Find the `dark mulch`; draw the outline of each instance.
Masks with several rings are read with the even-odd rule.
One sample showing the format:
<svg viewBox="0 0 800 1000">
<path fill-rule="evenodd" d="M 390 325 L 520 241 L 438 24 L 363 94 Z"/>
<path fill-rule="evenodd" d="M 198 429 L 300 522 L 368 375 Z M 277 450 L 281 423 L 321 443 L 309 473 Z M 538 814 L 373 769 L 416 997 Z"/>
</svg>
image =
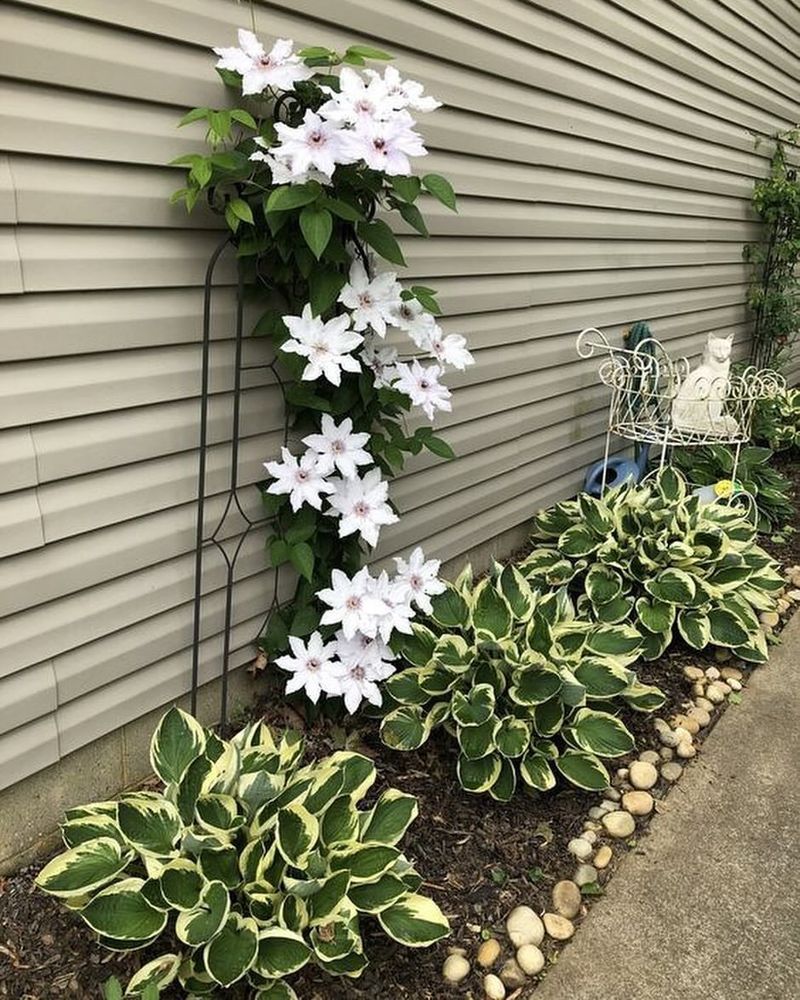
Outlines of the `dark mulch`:
<svg viewBox="0 0 800 1000">
<path fill-rule="evenodd" d="M 346 736 L 348 745 L 374 757 L 381 779 L 375 793 L 390 784 L 419 797 L 420 816 L 406 837 L 404 848 L 428 881 L 424 890 L 432 894 L 450 919 L 453 931 L 450 940 L 423 951 L 399 948 L 365 920 L 365 944 L 372 963 L 360 980 L 331 980 L 311 966 L 292 980 L 302 1000 L 438 1000 L 442 995 L 441 966 L 449 945 L 458 944 L 474 954 L 483 934 L 500 928 L 510 908 L 524 902 L 540 912 L 548 908 L 552 885 L 573 873 L 576 864 L 565 848 L 568 840 L 579 833 L 587 811 L 597 798 L 568 788 L 543 797 L 522 790 L 509 805 L 501 805 L 487 797 L 463 794 L 455 780 L 453 746 L 442 733 L 416 754 L 393 753 L 380 743 L 375 723 L 370 722 Z M 143 953 L 120 955 L 100 951 L 82 922 L 33 886 L 37 865 L 0 880 L 0 996 L 20 1000 L 52 1000 L 66 996 L 99 1000 L 101 984 L 113 973 L 123 981 L 144 962 L 168 949 L 163 946 Z M 680 711 L 689 691 L 680 669 L 690 662 L 706 666 L 713 659 L 678 647 L 654 663 L 638 665 L 641 680 L 661 686 L 668 698 L 660 714 L 665 717 Z M 310 754 L 323 755 L 341 746 L 345 735 L 340 728 L 319 720 L 308 732 Z M 650 716 L 628 711 L 621 713 L 637 739 L 638 751 L 658 747 Z M 764 543 L 783 564 L 800 563 L 800 532 L 779 545 L 768 539 Z M 459 987 L 448 989 L 448 996 L 482 995 L 479 975 L 475 972 Z M 800 465 L 782 461 L 782 471 L 791 478 L 800 497 Z M 274 699 L 262 707 L 270 722 L 284 723 Z M 635 840 L 626 846 L 617 844 L 611 871 L 623 850 L 635 848 Z M 656 795 L 666 794 L 667 788 L 659 785 Z M 709 729 L 696 738 L 700 743 Z M 242 995 L 230 990 L 225 996 Z"/>
</svg>

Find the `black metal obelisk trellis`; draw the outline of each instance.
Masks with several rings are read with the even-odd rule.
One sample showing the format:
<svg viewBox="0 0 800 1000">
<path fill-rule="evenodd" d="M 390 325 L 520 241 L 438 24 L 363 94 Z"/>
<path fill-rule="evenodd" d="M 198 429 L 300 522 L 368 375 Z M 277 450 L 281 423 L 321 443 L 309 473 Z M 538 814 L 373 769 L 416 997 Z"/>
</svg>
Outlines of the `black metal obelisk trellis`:
<svg viewBox="0 0 800 1000">
<path fill-rule="evenodd" d="M 196 714 L 199 683 L 203 603 L 203 569 L 206 550 L 213 548 L 220 554 L 225 566 L 220 705 L 219 719 L 222 726 L 227 723 L 229 674 L 230 668 L 235 574 L 237 562 L 243 546 L 251 531 L 266 522 L 268 518 L 254 518 L 249 515 L 241 498 L 242 491 L 252 491 L 257 487 L 239 482 L 239 456 L 242 383 L 243 372 L 255 370 L 270 370 L 283 394 L 284 386 L 274 361 L 251 364 L 243 363 L 244 284 L 241 265 L 237 260 L 237 273 L 232 394 L 232 412 L 230 428 L 230 471 L 221 514 L 209 532 L 205 523 L 207 506 L 206 487 L 209 438 L 212 307 L 214 288 L 213 279 L 218 262 L 227 249 L 235 254 L 236 248 L 231 238 L 227 235 L 212 253 L 205 276 L 203 316 L 196 521 L 192 642 L 191 663 L 191 711 Z M 235 513 L 240 515 L 246 525 L 232 549 L 226 548 L 223 529 L 228 516 Z M 278 571 L 276 567 L 272 600 L 266 610 L 266 617 L 254 639 L 260 634 L 278 602 Z M 284 422 L 284 444 L 288 436 L 288 427 Z"/>
</svg>

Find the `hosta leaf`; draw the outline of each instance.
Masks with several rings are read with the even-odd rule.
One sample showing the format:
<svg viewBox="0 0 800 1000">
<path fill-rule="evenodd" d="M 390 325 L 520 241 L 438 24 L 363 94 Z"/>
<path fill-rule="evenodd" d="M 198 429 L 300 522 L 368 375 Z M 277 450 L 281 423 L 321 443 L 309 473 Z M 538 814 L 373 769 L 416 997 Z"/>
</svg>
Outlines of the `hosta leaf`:
<svg viewBox="0 0 800 1000">
<path fill-rule="evenodd" d="M 321 881 L 318 887 L 312 895 L 308 897 L 309 917 L 312 925 L 326 922 L 339 908 L 342 900 L 347 893 L 350 883 L 350 874 L 346 869 L 332 875 Z"/>
<path fill-rule="evenodd" d="M 686 643 L 696 649 L 704 649 L 708 644 L 711 638 L 710 623 L 708 616 L 704 612 L 694 609 L 681 609 L 677 617 L 677 625 L 678 631 Z"/>
<path fill-rule="evenodd" d="M 608 787 L 610 780 L 609 774 L 599 759 L 591 753 L 573 750 L 568 750 L 555 761 L 557 768 L 564 777 L 573 784 L 586 790 L 600 791 Z"/>
<path fill-rule="evenodd" d="M 196 947 L 209 941 L 220 929 L 226 921 L 230 908 L 230 898 L 226 887 L 222 882 L 215 881 L 207 883 L 202 892 L 197 906 L 189 911 L 179 913 L 176 920 L 175 933 L 179 940 L 192 947 Z"/>
<path fill-rule="evenodd" d="M 97 933 L 117 940 L 139 942 L 153 939 L 162 932 L 167 922 L 167 914 L 152 906 L 140 892 L 144 881 L 135 877 L 121 881 L 98 892 L 81 911 L 81 917 Z"/>
<path fill-rule="evenodd" d="M 201 827 L 213 833 L 223 833 L 232 831 L 239 828 L 244 823 L 244 817 L 239 815 L 236 800 L 233 796 L 215 793 L 199 797 L 196 806 L 195 812 L 198 823 Z"/>
<path fill-rule="evenodd" d="M 204 728 L 191 715 L 176 707 L 172 707 L 162 718 L 151 741 L 150 752 L 150 760 L 153 771 L 166 783 L 179 783 L 191 763 L 202 754 L 206 744 L 206 734 Z"/>
<path fill-rule="evenodd" d="M 595 535 L 590 528 L 582 524 L 577 524 L 569 528 L 561 534 L 558 540 L 558 548 L 562 555 L 573 558 L 586 556 L 595 551 L 600 545 L 603 539 Z M 551 577 L 553 572 L 551 567 Z"/>
<path fill-rule="evenodd" d="M 392 846 L 398 843 L 411 823 L 416 819 L 418 812 L 417 800 L 414 796 L 403 793 L 396 789 L 389 789 L 382 793 L 365 822 L 362 833 L 362 840 L 380 843 Z"/>
<path fill-rule="evenodd" d="M 619 573 L 612 568 L 600 563 L 594 563 L 586 575 L 585 584 L 586 592 L 593 605 L 602 605 L 613 601 L 620 596 L 623 586 L 623 580 Z"/>
<path fill-rule="evenodd" d="M 613 697 L 617 695 L 628 686 L 628 675 L 625 669 L 621 667 L 610 658 L 592 657 L 584 657 L 574 670 L 574 675 L 585 689 L 588 697 L 604 699 Z"/>
<path fill-rule="evenodd" d="M 431 598 L 432 612 L 431 618 L 444 628 L 466 628 L 469 622 L 470 614 L 468 605 L 461 593 L 448 583 L 446 590 L 440 594 L 435 595 Z"/>
<path fill-rule="evenodd" d="M 198 859 L 198 865 L 205 878 L 210 881 L 220 881 L 230 889 L 236 888 L 241 882 L 241 875 L 238 865 L 238 850 L 232 845 L 224 845 L 223 847 L 201 850 Z"/>
<path fill-rule="evenodd" d="M 666 702 L 666 696 L 658 687 L 644 684 L 634 680 L 620 695 L 632 709 L 639 711 L 651 712 L 660 708 Z"/>
<path fill-rule="evenodd" d="M 736 654 L 745 661 L 758 664 L 766 662 L 768 658 L 768 648 L 765 634 L 759 629 L 750 635 L 748 642 L 741 645 L 736 648 Z"/>
<path fill-rule="evenodd" d="M 335 799 L 327 808 L 323 816 L 320 826 L 320 839 L 327 848 L 336 844 L 349 843 L 356 838 L 359 826 L 359 813 L 350 795 L 342 795 Z"/>
<path fill-rule="evenodd" d="M 520 774 L 524 782 L 530 786 L 542 792 L 550 790 L 555 786 L 556 780 L 547 757 L 540 753 L 532 752 L 520 763 Z"/>
<path fill-rule="evenodd" d="M 527 580 L 513 564 L 509 563 L 501 572 L 497 582 L 498 589 L 510 608 L 515 618 L 519 621 L 523 622 L 528 620 L 532 614 L 535 603 L 534 594 Z"/>
<path fill-rule="evenodd" d="M 582 707 L 571 719 L 571 735 L 578 746 L 590 753 L 605 757 L 617 757 L 631 751 L 635 744 L 633 736 L 619 719 L 611 714 Z"/>
<path fill-rule="evenodd" d="M 499 721 L 492 717 L 480 725 L 462 726 L 458 727 L 458 741 L 462 754 L 470 760 L 477 760 L 496 750 L 495 737 L 499 727 Z"/>
<path fill-rule="evenodd" d="M 542 667 L 531 665 L 518 667 L 512 674 L 513 683 L 508 693 L 509 698 L 518 705 L 527 706 L 538 705 L 547 701 L 559 692 L 562 686 L 562 679 L 557 671 L 548 667 Z"/>
<path fill-rule="evenodd" d="M 423 679 L 431 676 L 434 672 L 433 667 L 414 667 L 400 671 L 388 679 L 385 683 L 385 688 L 394 700 L 402 705 L 422 705 L 430 700 L 430 694 L 420 685 Z"/>
<path fill-rule="evenodd" d="M 516 758 L 522 756 L 529 744 L 531 735 L 531 728 L 529 723 L 524 720 L 512 716 L 508 716 L 501 720 L 499 727 L 495 735 L 495 744 L 501 755 L 508 758 Z"/>
<path fill-rule="evenodd" d="M 612 530 L 614 523 L 612 514 L 604 501 L 593 497 L 586 493 L 581 493 L 578 497 L 577 502 L 581 520 L 598 536 L 605 537 Z"/>
<path fill-rule="evenodd" d="M 708 611 L 708 619 L 710 627 L 711 638 L 716 645 L 728 647 L 736 647 L 747 643 L 751 637 L 747 630 L 736 616 L 729 611 L 719 608 Z"/>
<path fill-rule="evenodd" d="M 589 633 L 586 642 L 587 649 L 597 654 L 623 657 L 630 654 L 638 653 L 641 646 L 641 637 L 638 631 L 630 625 L 617 624 L 615 625 L 600 625 Z"/>
<path fill-rule="evenodd" d="M 560 697 L 554 697 L 547 701 L 535 706 L 533 710 L 533 719 L 534 727 L 538 735 L 545 737 L 550 737 L 558 733 L 562 725 L 564 717 L 564 704 Z"/>
<path fill-rule="evenodd" d="M 267 978 L 281 978 L 299 970 L 308 962 L 311 955 L 311 949 L 300 934 L 283 928 L 268 928 L 260 932 L 255 968 L 258 973 Z"/>
<path fill-rule="evenodd" d="M 490 579 L 486 578 L 478 584 L 473 596 L 472 605 L 472 622 L 478 636 L 499 641 L 505 638 L 509 635 L 513 621 L 511 610 L 505 599 L 496 589 Z"/>
<path fill-rule="evenodd" d="M 425 724 L 423 712 L 419 706 L 402 706 L 387 714 L 381 722 L 380 731 L 382 741 L 392 749 L 403 750 L 414 750 L 423 745 L 430 735 L 430 731 Z"/>
<path fill-rule="evenodd" d="M 269 985 L 259 987 L 255 995 L 255 1000 L 298 1000 L 297 995 L 293 988 L 283 981 L 275 981 Z"/>
<path fill-rule="evenodd" d="M 458 759 L 457 772 L 459 781 L 464 790 L 473 793 L 479 793 L 487 791 L 494 784 L 500 773 L 503 759 L 495 753 L 477 760 L 470 760 L 462 755 Z"/>
<path fill-rule="evenodd" d="M 372 881 L 393 865 L 400 855 L 400 851 L 394 847 L 378 844 L 361 844 L 350 849 L 334 852 L 330 858 L 330 866 L 332 871 L 344 870 L 349 872 L 351 879 L 351 885 L 358 882 Z"/>
<path fill-rule="evenodd" d="M 276 831 L 276 842 L 278 850 L 288 863 L 296 867 L 301 867 L 316 844 L 319 837 L 320 829 L 318 820 L 303 805 L 293 803 L 278 811 Z"/>
<path fill-rule="evenodd" d="M 496 780 L 490 788 L 489 791 L 490 796 L 497 801 L 504 802 L 510 801 L 514 794 L 517 782 L 516 771 L 512 763 L 507 759 L 501 760 L 501 770 Z"/>
<path fill-rule="evenodd" d="M 433 900 L 427 897 L 416 894 L 410 894 L 405 898 L 379 913 L 378 919 L 385 932 L 395 940 L 408 947 L 427 947 L 449 934 L 449 923 Z"/>
<path fill-rule="evenodd" d="M 649 661 L 657 659 L 663 654 L 670 644 L 672 640 L 672 630 L 658 633 L 650 632 L 643 628 L 641 629 L 642 639 L 642 657 Z"/>
<path fill-rule="evenodd" d="M 255 962 L 259 946 L 259 927 L 252 918 L 244 917 L 234 912 L 229 915 L 225 924 L 217 935 L 206 945 L 203 953 L 205 968 L 214 980 L 224 987 L 228 987 L 242 978 Z"/>
<path fill-rule="evenodd" d="M 56 856 L 40 871 L 35 880 L 37 886 L 51 895 L 66 899 L 75 896 L 87 895 L 110 882 L 124 869 L 130 858 L 130 853 L 124 853 L 118 841 L 112 838 L 103 837 L 81 844 Z"/>
<path fill-rule="evenodd" d="M 675 619 L 676 610 L 674 605 L 657 600 L 641 597 L 636 600 L 635 605 L 637 617 L 642 625 L 651 632 L 665 632 L 671 629 Z"/>
<path fill-rule="evenodd" d="M 101 838 L 109 838 L 117 840 L 124 849 L 127 845 L 114 817 L 102 814 L 94 816 L 77 817 L 66 822 L 61 827 L 62 837 L 67 847 L 75 847 L 83 843 Z"/>
<path fill-rule="evenodd" d="M 488 683 L 479 683 L 474 686 L 468 695 L 455 691 L 453 697 L 451 707 L 451 713 L 454 720 L 459 726 L 478 726 L 488 721 L 494 712 L 496 698 L 494 688 Z"/>
<path fill-rule="evenodd" d="M 599 622 L 609 624 L 614 624 L 622 622 L 628 619 L 634 604 L 633 598 L 624 596 L 618 596 L 611 601 L 598 606 L 595 610 L 596 617 Z"/>
<path fill-rule="evenodd" d="M 437 664 L 459 671 L 466 669 L 474 661 L 476 653 L 475 648 L 469 645 L 462 636 L 447 633 L 441 636 L 436 640 L 433 657 Z"/>
<path fill-rule="evenodd" d="M 374 882 L 355 885 L 350 888 L 348 895 L 352 903 L 362 912 L 377 913 L 394 904 L 409 892 L 405 884 L 397 875 L 386 872 Z"/>
<path fill-rule="evenodd" d="M 342 775 L 341 794 L 351 794 L 355 802 L 359 800 L 375 782 L 377 774 L 375 764 L 367 757 L 362 754 L 348 751 L 338 751 L 327 758 L 330 764 L 341 769 Z"/>
<path fill-rule="evenodd" d="M 188 911 L 197 906 L 202 891 L 207 882 L 195 864 L 187 858 L 178 858 L 166 865 L 159 878 L 160 891 L 164 899 L 175 909 Z"/>
<path fill-rule="evenodd" d="M 125 992 L 125 996 L 141 996 L 148 988 L 155 989 L 157 995 L 176 979 L 182 959 L 179 954 L 169 953 L 161 956 L 148 962 L 137 971 L 129 981 Z"/>
<path fill-rule="evenodd" d="M 645 589 L 657 600 L 681 606 L 691 604 L 694 599 L 696 591 L 695 581 L 688 573 L 676 568 L 666 568 L 645 583 Z"/>
<path fill-rule="evenodd" d="M 423 667 L 427 665 L 432 657 L 436 639 L 435 634 L 428 628 L 418 623 L 412 623 L 413 635 L 403 635 L 395 632 L 393 637 L 392 644 L 397 653 L 413 665 Z"/>
</svg>

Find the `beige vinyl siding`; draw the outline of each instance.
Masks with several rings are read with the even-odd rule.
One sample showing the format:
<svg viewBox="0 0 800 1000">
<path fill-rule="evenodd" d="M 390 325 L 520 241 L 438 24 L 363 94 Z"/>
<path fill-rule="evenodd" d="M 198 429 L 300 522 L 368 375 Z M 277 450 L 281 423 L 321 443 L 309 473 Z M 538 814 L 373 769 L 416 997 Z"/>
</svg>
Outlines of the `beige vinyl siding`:
<svg viewBox="0 0 800 1000">
<path fill-rule="evenodd" d="M 617 341 L 628 322 L 647 318 L 672 352 L 696 354 L 709 330 L 734 334 L 740 354 L 749 335 L 741 245 L 756 233 L 749 202 L 753 182 L 765 174 L 767 149 L 752 142 L 800 119 L 800 7 L 789 0 L 431 0 L 288 1 L 257 5 L 259 32 L 338 47 L 360 40 L 394 51 L 402 71 L 423 81 L 447 106 L 421 122 L 431 150 L 424 167 L 451 176 L 459 195 L 460 214 L 426 204 L 433 238 L 426 242 L 401 228 L 411 277 L 439 287 L 447 331 L 463 332 L 475 350 L 476 366 L 451 378 L 454 411 L 437 421 L 460 456 L 451 464 L 421 456 L 391 489 L 403 518 L 384 534 L 379 559 L 421 543 L 432 555 L 451 560 L 527 520 L 535 509 L 577 489 L 586 465 L 601 453 L 607 397 L 592 362 L 577 359 L 573 338 L 584 325 L 600 325 Z M 0 6 L 0 136 L 0 626 L 0 787 L 10 785 L 187 691 L 189 683 L 202 288 L 208 256 L 220 237 L 217 219 L 167 204 L 181 174 L 168 160 L 202 148 L 202 128 L 175 129 L 186 107 L 225 102 L 208 47 L 232 42 L 236 25 L 249 26 L 249 5 L 231 0 L 22 0 Z M 208 524 L 220 513 L 228 473 L 234 307 L 232 261 L 224 258 L 215 277 Z M 254 483 L 281 441 L 280 396 L 264 377 L 249 381 L 243 399 L 242 480 Z M 260 530 L 245 543 L 235 588 L 235 663 L 246 663 L 272 586 Z M 211 554 L 206 561 L 201 680 L 218 676 L 224 601 L 222 564 Z M 264 344 L 249 343 L 253 358 L 266 356 Z M 259 509 L 254 489 L 247 510 Z"/>
</svg>

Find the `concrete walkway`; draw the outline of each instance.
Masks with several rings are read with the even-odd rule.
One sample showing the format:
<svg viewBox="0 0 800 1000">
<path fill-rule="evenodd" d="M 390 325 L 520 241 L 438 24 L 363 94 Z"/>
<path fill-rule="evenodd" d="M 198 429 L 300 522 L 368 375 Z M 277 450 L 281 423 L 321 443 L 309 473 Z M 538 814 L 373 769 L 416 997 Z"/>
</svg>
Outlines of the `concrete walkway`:
<svg viewBox="0 0 800 1000">
<path fill-rule="evenodd" d="M 724 1000 L 797 1000 L 800 996 L 800 613 L 783 633 L 784 643 L 773 649 L 770 663 L 756 671 L 739 706 L 730 706 L 698 756 L 673 790 L 636 851 L 627 857 L 570 945 L 535 994 L 535 1000 Z"/>
</svg>

